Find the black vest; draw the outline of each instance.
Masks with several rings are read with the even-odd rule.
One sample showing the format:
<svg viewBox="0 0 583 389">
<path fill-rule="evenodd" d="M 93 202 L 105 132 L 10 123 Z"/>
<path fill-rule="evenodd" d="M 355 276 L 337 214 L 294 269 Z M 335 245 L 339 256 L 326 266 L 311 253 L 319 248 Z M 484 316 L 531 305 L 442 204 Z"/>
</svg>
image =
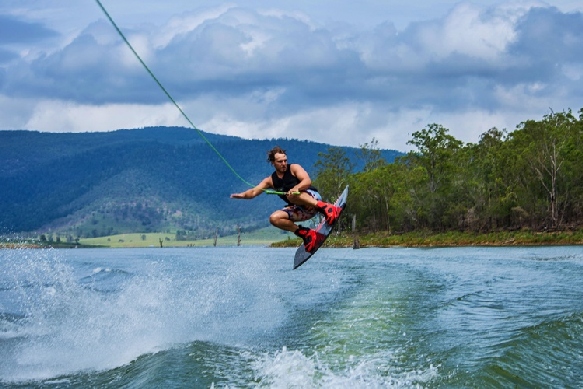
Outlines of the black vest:
<svg viewBox="0 0 583 389">
<path fill-rule="evenodd" d="M 301 181 L 291 173 L 291 164 L 288 164 L 288 167 L 284 174 L 282 178 L 278 177 L 276 172 L 274 171 L 271 176 L 274 190 L 282 192 L 288 192 Z M 291 205 L 291 204 L 288 200 L 286 195 L 279 195 L 279 197 L 287 203 Z M 309 189 L 318 191 L 317 189 L 311 185 Z"/>
</svg>

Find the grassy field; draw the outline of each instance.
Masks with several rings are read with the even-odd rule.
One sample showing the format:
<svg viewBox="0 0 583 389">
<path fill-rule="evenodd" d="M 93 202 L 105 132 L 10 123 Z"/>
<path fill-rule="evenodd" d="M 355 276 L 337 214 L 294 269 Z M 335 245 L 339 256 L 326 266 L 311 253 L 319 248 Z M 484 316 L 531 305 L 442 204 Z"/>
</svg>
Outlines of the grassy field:
<svg viewBox="0 0 583 389">
<path fill-rule="evenodd" d="M 202 247 L 214 245 L 214 239 L 197 240 L 187 241 L 175 241 L 175 234 L 157 233 L 150 233 L 146 234 L 136 233 L 130 234 L 121 234 L 95 238 L 80 239 L 79 244 L 84 245 L 117 248 L 156 247 L 160 248 L 160 239 L 163 247 Z M 293 236 L 293 234 L 285 234 L 273 227 L 268 227 L 249 233 L 241 233 L 241 246 L 268 246 L 274 242 L 287 240 L 289 236 Z M 238 235 L 230 235 L 222 237 L 220 235 L 217 240 L 217 246 L 234 246 L 238 245 Z"/>
<path fill-rule="evenodd" d="M 574 231 L 550 232 L 516 231 L 495 232 L 480 234 L 464 232 L 431 233 L 425 232 L 416 232 L 401 234 L 389 234 L 381 232 L 370 234 L 363 234 L 358 237 L 360 247 L 434 247 L 457 246 L 510 246 L 543 245 L 583 245 L 583 229 Z M 80 239 L 79 245 L 83 247 L 100 247 L 123 248 L 150 247 L 159 248 L 161 239 L 163 247 L 206 247 L 214 245 L 214 239 L 187 241 L 175 241 L 175 234 L 155 233 L 146 234 L 134 233 L 114 235 L 98 238 Z M 268 227 L 249 233 L 242 233 L 241 238 L 241 246 L 297 247 L 301 244 L 301 240 L 290 233 L 284 233 L 273 227 Z M 353 247 L 355 237 L 349 233 L 341 233 L 333 232 L 323 247 Z M 39 247 L 50 245 L 56 247 L 75 247 L 75 243 L 61 243 L 39 244 L 39 242 L 0 242 L 0 248 L 10 248 L 30 246 Z M 218 237 L 216 244 L 219 247 L 238 246 L 238 235 Z"/>
</svg>

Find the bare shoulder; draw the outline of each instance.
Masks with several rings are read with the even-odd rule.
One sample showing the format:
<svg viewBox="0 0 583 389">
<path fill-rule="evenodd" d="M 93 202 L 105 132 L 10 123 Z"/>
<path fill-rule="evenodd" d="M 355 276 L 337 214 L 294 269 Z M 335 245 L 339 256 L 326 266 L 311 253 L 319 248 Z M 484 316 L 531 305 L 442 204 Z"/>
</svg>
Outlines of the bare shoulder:
<svg viewBox="0 0 583 389">
<path fill-rule="evenodd" d="M 296 163 L 291 163 L 293 164 L 289 164 L 289 168 L 292 173 L 294 173 L 300 171 L 304 171 L 304 169 L 301 165 Z"/>
</svg>

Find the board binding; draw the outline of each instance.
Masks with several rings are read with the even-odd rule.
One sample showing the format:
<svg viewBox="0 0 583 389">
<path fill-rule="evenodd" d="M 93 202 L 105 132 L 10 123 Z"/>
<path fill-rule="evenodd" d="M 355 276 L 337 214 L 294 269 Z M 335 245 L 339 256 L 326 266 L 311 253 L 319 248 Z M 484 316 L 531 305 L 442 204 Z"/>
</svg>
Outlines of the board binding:
<svg viewBox="0 0 583 389">
<path fill-rule="evenodd" d="M 304 244 L 301 245 L 296 251 L 294 258 L 294 269 L 296 269 L 303 264 L 314 255 L 317 250 L 322 246 L 332 231 L 333 227 L 327 223 L 324 218 L 318 225 L 315 230 L 321 234 L 325 236 L 319 243 L 313 252 L 311 253 L 305 250 Z M 346 206 L 346 202 L 348 193 L 348 187 L 347 185 L 334 204 L 335 205 L 341 207 L 339 218 L 343 211 Z"/>
</svg>

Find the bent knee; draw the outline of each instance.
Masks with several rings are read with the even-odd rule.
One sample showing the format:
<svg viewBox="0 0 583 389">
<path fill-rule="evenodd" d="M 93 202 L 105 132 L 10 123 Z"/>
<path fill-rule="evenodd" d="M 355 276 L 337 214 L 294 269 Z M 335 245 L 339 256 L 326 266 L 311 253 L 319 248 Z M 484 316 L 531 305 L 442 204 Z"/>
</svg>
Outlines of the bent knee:
<svg viewBox="0 0 583 389">
<path fill-rule="evenodd" d="M 289 217 L 287 213 L 283 211 L 279 210 L 270 215 L 269 220 L 269 221 L 272 225 L 277 226 L 281 223 L 282 220 L 289 220 Z"/>
</svg>

